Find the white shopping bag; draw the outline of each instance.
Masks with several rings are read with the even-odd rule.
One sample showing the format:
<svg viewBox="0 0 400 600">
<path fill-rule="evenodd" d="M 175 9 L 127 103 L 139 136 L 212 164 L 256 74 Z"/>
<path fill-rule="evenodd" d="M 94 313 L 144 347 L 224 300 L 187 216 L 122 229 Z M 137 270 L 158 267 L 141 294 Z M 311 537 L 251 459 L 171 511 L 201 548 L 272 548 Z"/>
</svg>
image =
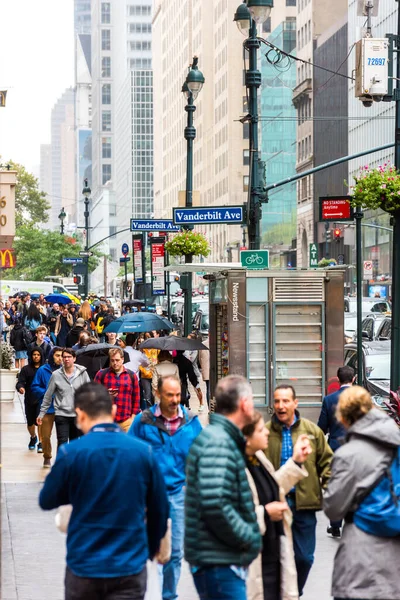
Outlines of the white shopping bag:
<svg viewBox="0 0 400 600">
<path fill-rule="evenodd" d="M 160 585 L 160 579 L 157 560 L 149 561 L 148 559 L 147 564 L 147 587 L 145 596 L 144 600 L 162 600 L 162 597 Z"/>
</svg>

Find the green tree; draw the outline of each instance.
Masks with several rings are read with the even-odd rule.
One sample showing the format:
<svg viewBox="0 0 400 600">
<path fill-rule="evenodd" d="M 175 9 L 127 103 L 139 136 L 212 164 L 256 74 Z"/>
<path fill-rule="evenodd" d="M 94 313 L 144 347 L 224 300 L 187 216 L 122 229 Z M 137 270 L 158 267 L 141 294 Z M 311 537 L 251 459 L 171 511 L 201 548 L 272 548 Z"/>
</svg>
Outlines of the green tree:
<svg viewBox="0 0 400 600">
<path fill-rule="evenodd" d="M 47 222 L 49 217 L 48 212 L 50 205 L 44 192 L 40 191 L 38 179 L 32 174 L 27 171 L 24 166 L 10 161 L 11 168 L 17 171 L 17 180 L 15 196 L 16 202 L 16 228 L 29 224 L 33 225 Z"/>
<path fill-rule="evenodd" d="M 71 276 L 71 265 L 63 264 L 62 258 L 79 256 L 79 251 L 84 248 L 73 238 L 61 235 L 58 231 L 43 230 L 33 225 L 25 225 L 18 226 L 17 234 L 14 241 L 14 248 L 16 255 L 16 268 L 4 271 L 3 277 L 9 279 L 21 279 L 39 281 L 48 276 Z M 95 252 L 93 257 L 89 258 L 89 272 L 93 271 L 99 262 L 100 252 Z"/>
</svg>

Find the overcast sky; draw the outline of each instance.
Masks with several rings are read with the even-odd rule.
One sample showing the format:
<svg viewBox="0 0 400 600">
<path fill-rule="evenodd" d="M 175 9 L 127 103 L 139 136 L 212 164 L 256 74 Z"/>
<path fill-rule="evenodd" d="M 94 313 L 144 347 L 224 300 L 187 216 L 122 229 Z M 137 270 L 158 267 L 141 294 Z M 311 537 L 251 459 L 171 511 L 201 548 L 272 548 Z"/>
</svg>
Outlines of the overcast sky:
<svg viewBox="0 0 400 600">
<path fill-rule="evenodd" d="M 7 89 L 7 101 L 6 108 L 0 108 L 0 155 L 3 161 L 11 159 L 22 164 L 30 171 L 40 163 L 40 143 L 50 143 L 50 127 L 51 109 L 66 88 L 73 86 L 74 78 L 73 0 L 3 0 L 0 4 L 0 90 Z"/>
</svg>

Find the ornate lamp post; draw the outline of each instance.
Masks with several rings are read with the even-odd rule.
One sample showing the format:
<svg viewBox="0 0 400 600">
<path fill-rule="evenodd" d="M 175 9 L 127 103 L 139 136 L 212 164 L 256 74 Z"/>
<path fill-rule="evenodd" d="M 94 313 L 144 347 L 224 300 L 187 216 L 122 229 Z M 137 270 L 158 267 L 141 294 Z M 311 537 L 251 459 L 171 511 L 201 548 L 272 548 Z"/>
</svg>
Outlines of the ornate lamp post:
<svg viewBox="0 0 400 600">
<path fill-rule="evenodd" d="M 88 252 L 89 246 L 89 201 L 91 193 L 91 189 L 88 185 L 88 181 L 86 178 L 84 181 L 84 187 L 82 191 L 82 195 L 84 196 L 84 211 L 85 223 L 84 227 L 85 231 L 85 252 Z M 85 255 L 85 297 L 88 298 L 89 288 L 89 256 Z"/>
<path fill-rule="evenodd" d="M 64 235 L 64 221 L 67 215 L 66 214 L 64 210 L 64 208 L 62 208 L 60 213 L 58 217 L 60 220 L 60 234 L 63 235 Z"/>
</svg>

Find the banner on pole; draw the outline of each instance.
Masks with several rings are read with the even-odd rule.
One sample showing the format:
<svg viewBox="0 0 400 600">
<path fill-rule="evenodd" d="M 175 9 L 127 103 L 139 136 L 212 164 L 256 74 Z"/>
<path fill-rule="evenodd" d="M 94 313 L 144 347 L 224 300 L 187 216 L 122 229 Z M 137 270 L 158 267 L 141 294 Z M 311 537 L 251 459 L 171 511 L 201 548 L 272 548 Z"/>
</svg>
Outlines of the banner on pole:
<svg viewBox="0 0 400 600">
<path fill-rule="evenodd" d="M 133 258 L 134 276 L 134 280 L 135 284 L 143 283 L 143 263 L 142 259 L 143 247 L 143 240 L 142 234 L 132 236 L 133 248 Z"/>
<path fill-rule="evenodd" d="M 166 293 L 165 259 L 165 237 L 151 238 L 151 291 L 152 295 L 165 295 Z"/>
</svg>

